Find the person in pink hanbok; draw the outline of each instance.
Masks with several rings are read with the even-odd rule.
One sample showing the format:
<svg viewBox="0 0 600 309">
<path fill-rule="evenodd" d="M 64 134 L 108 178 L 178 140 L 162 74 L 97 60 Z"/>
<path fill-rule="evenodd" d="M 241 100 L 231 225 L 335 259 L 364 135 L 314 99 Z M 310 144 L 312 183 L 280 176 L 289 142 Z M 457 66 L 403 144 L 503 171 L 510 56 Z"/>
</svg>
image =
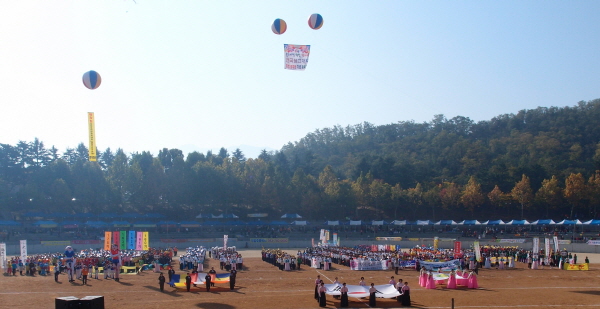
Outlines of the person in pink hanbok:
<svg viewBox="0 0 600 309">
<path fill-rule="evenodd" d="M 472 289 L 476 289 L 480 288 L 478 286 L 477 277 L 475 273 L 471 272 L 469 275 L 468 282 L 468 288 Z"/>
<path fill-rule="evenodd" d="M 431 271 L 429 271 L 427 281 L 426 288 L 429 289 L 436 289 L 436 284 Z"/>
<path fill-rule="evenodd" d="M 454 270 L 452 270 L 449 275 L 449 277 L 448 282 L 446 287 L 449 289 L 456 289 L 457 287 L 456 274 Z"/>
<path fill-rule="evenodd" d="M 423 268 L 421 268 L 420 272 L 419 281 L 419 285 L 423 287 L 426 287 L 427 279 L 427 273 L 425 269 Z"/>
</svg>

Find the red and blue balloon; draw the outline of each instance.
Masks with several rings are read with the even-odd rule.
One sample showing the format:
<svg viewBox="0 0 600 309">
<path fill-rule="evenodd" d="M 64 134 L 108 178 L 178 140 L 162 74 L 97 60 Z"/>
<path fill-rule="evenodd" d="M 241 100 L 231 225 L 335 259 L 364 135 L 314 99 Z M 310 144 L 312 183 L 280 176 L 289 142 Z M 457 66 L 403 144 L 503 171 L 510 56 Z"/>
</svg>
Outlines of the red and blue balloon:
<svg viewBox="0 0 600 309">
<path fill-rule="evenodd" d="M 84 72 L 83 79 L 83 83 L 85 87 L 92 90 L 96 89 L 100 86 L 101 82 L 101 76 L 95 71 L 92 70 L 85 73 Z"/>
<path fill-rule="evenodd" d="M 323 25 L 323 19 L 321 15 L 316 13 L 311 15 L 310 15 L 308 19 L 308 24 L 310 28 L 316 30 L 320 29 Z"/>
</svg>

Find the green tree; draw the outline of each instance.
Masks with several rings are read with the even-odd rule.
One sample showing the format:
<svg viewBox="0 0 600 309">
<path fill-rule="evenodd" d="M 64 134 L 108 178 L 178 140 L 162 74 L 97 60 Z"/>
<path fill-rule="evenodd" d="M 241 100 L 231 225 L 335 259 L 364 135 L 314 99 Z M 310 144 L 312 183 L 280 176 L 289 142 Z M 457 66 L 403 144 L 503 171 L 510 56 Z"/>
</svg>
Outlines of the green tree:
<svg viewBox="0 0 600 309">
<path fill-rule="evenodd" d="M 555 209 L 560 206 L 563 200 L 562 196 L 563 196 L 562 188 L 560 188 L 558 179 L 553 175 L 551 179 L 544 179 L 540 188 L 535 194 L 535 198 L 539 203 L 543 203 L 546 207 L 546 217 L 549 217 L 549 208 Z"/>
</svg>

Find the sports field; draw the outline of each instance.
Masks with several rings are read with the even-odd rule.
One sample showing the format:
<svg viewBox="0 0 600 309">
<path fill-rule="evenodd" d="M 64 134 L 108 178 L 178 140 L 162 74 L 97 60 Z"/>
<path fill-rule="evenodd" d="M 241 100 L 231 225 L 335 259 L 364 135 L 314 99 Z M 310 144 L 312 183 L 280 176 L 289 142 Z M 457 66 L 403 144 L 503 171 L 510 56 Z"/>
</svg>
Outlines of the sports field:
<svg viewBox="0 0 600 309">
<path fill-rule="evenodd" d="M 347 268 L 334 265 L 335 269 L 330 271 L 317 270 L 303 266 L 300 271 L 283 272 L 261 260 L 259 250 L 242 251 L 246 268 L 238 273 L 235 291 L 230 291 L 228 285 L 218 286 L 209 292 L 202 288 L 193 288 L 190 293 L 166 286 L 164 294 L 160 292 L 156 273 L 146 272 L 136 275 L 121 275 L 121 281 L 90 279 L 87 286 L 82 286 L 80 281 L 69 283 L 65 275 L 60 275 L 59 283 L 55 283 L 52 276 L 35 276 L 0 277 L 0 308 L 54 308 L 55 297 L 75 296 L 81 298 L 85 296 L 100 295 L 105 296 L 105 308 L 121 308 L 142 309 L 217 308 L 223 309 L 244 308 L 319 308 L 313 297 L 315 278 L 319 273 L 326 283 L 331 283 L 335 277 L 349 284 L 357 284 L 362 275 L 368 283 L 386 284 L 394 271 L 352 271 Z M 467 289 L 449 290 L 439 287 L 435 290 L 428 290 L 418 286 L 418 272 L 411 270 L 400 271 L 395 277 L 409 282 L 414 308 L 451 308 L 451 301 L 454 297 L 455 308 L 600 308 L 600 254 L 587 254 L 591 262 L 589 271 L 562 271 L 554 269 L 530 270 L 523 264 L 517 262 L 517 268 L 508 270 L 482 269 L 478 278 L 480 290 Z M 377 308 L 399 308 L 399 303 L 394 299 L 378 299 Z M 350 308 L 369 308 L 367 299 L 350 299 Z M 339 308 L 339 301 L 328 295 L 327 308 Z M 218 261 L 210 260 L 208 264 L 218 270 Z M 582 261 L 586 254 L 577 254 Z"/>
</svg>

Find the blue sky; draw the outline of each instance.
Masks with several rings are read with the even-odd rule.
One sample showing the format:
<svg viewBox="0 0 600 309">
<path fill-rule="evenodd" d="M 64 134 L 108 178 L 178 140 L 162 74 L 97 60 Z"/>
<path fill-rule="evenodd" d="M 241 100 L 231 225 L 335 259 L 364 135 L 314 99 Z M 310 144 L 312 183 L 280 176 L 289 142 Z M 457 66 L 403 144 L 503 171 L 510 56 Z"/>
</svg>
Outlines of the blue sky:
<svg viewBox="0 0 600 309">
<path fill-rule="evenodd" d="M 95 112 L 97 145 L 100 150 L 122 148 L 127 152 L 149 151 L 156 155 L 164 147 L 181 149 L 185 152 L 241 148 L 250 157 L 255 157 L 260 149 L 279 149 L 286 143 L 296 141 L 318 128 L 352 125 L 366 121 L 379 125 L 410 120 L 418 122 L 429 121 L 437 114 L 468 117 L 475 121 L 488 120 L 495 116 L 543 106 L 573 106 L 579 101 L 600 98 L 600 1 L 153 1 L 149 0 L 37 1 L 4 1 L 0 7 L 0 143 L 15 144 L 20 140 L 31 141 L 37 136 L 48 147 L 53 145 L 62 151 L 87 140 L 86 112 Z M 306 71 L 283 70 L 283 44 L 310 44 L 311 52 Z M 88 70 L 96 70 L 102 77 L 102 86 L 92 91 L 84 87 L 80 78 Z M 311 13 L 321 13 L 325 25 L 319 30 L 310 30 L 306 21 Z M 285 19 L 288 29 L 283 35 L 274 35 L 269 27 L 275 18 Z"/>
</svg>

